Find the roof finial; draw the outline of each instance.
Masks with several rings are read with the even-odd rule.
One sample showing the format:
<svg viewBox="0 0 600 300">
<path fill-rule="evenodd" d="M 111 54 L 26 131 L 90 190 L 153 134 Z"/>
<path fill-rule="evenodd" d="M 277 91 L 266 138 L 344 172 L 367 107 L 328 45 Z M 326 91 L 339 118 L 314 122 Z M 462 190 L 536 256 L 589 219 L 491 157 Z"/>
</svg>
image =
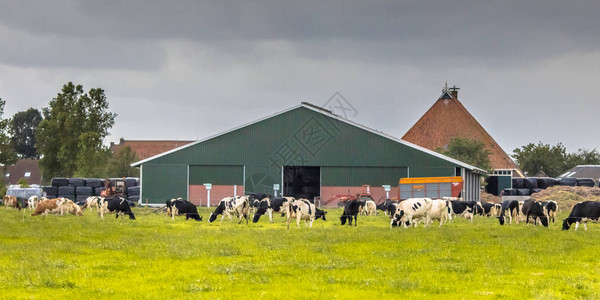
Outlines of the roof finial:
<svg viewBox="0 0 600 300">
<path fill-rule="evenodd" d="M 445 85 L 442 91 L 443 92 L 448 91 L 448 84 L 446 80 Z"/>
</svg>

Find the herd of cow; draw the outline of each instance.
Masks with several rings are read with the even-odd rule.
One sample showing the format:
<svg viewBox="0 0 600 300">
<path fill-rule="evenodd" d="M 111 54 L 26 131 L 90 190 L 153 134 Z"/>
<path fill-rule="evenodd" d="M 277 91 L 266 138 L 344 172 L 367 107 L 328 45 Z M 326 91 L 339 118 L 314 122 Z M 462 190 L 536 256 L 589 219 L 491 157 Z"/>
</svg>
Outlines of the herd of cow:
<svg viewBox="0 0 600 300">
<path fill-rule="evenodd" d="M 437 199 L 423 198 L 413 198 L 402 201 L 388 200 L 377 204 L 372 200 L 363 201 L 359 199 L 343 201 L 343 212 L 340 218 L 341 225 L 357 225 L 358 214 L 370 216 L 377 215 L 380 209 L 390 218 L 390 227 L 415 227 L 422 222 L 427 228 L 437 219 L 440 226 L 460 216 L 468 219 L 472 222 L 475 215 L 498 218 L 500 225 L 518 223 L 523 220 L 528 224 L 531 218 L 536 225 L 538 221 L 546 228 L 551 220 L 554 224 L 558 208 L 556 201 L 540 201 L 528 200 L 524 201 L 508 200 L 501 204 L 464 201 L 454 198 Z M 275 197 L 259 194 L 251 195 L 227 197 L 221 200 L 214 211 L 210 214 L 208 222 L 212 223 L 221 215 L 221 223 L 226 216 L 232 221 L 234 216 L 240 224 L 245 218 L 247 224 L 252 214 L 252 223 L 257 223 L 262 215 L 269 215 L 269 221 L 273 224 L 273 213 L 280 213 L 282 217 L 286 216 L 287 228 L 294 219 L 298 229 L 303 219 L 308 227 L 312 227 L 313 222 L 321 217 L 325 221 L 327 212 L 318 208 L 307 199 L 295 199 L 291 197 Z M 81 207 L 69 199 L 63 198 L 48 199 L 31 196 L 27 202 L 27 207 L 32 210 L 31 216 L 53 214 L 67 214 L 82 215 L 82 210 L 95 208 L 102 219 L 105 213 L 116 213 L 116 218 L 122 213 L 135 221 L 135 217 L 126 199 L 117 196 L 108 198 L 93 196 L 87 198 L 85 204 Z M 588 221 L 598 221 L 600 217 L 600 202 L 586 201 L 575 205 L 570 214 L 563 222 L 562 229 L 567 231 L 574 223 L 576 231 L 582 222 L 586 231 Z M 166 215 L 170 215 L 173 220 L 178 215 L 198 221 L 202 220 L 194 203 L 179 198 L 166 201 Z M 6 207 L 22 208 L 15 196 L 3 196 L 3 202 Z"/>
</svg>

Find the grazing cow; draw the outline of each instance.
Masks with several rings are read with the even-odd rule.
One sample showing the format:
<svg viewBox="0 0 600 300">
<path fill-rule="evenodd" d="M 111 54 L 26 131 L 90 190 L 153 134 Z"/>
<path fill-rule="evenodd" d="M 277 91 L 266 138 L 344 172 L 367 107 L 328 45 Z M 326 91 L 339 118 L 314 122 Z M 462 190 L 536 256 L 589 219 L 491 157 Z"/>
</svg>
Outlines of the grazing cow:
<svg viewBox="0 0 600 300">
<path fill-rule="evenodd" d="M 429 212 L 427 213 L 426 222 L 425 226 L 430 226 L 435 218 L 440 221 L 439 226 L 441 227 L 444 222 L 448 220 L 449 216 L 448 212 L 450 204 L 449 201 L 443 200 L 432 200 L 432 203 Z"/>
<path fill-rule="evenodd" d="M 393 216 L 396 210 L 396 207 L 399 202 L 398 201 L 390 200 L 386 200 L 378 205 L 377 208 L 377 209 L 382 210 L 384 211 L 385 215 L 389 217 L 391 219 Z"/>
<path fill-rule="evenodd" d="M 202 221 L 202 217 L 199 216 L 196 206 L 192 203 L 181 198 L 173 199 L 166 201 L 167 214 L 171 216 L 173 221 L 175 215 L 186 215 L 186 220 L 193 219 L 197 221 Z"/>
<path fill-rule="evenodd" d="M 341 222 L 341 225 L 345 225 L 347 220 L 350 227 L 352 224 L 352 218 L 354 218 L 354 225 L 357 226 L 357 216 L 359 212 L 360 205 L 360 201 L 358 200 L 349 200 L 344 202 L 344 209 L 342 214 L 340 218 Z"/>
<path fill-rule="evenodd" d="M 412 224 L 416 227 L 418 223 L 412 221 L 421 218 L 426 218 L 426 222 L 425 227 L 429 221 L 427 218 L 433 201 L 429 198 L 410 198 L 401 202 L 397 205 L 396 212 L 391 222 L 390 227 L 395 227 L 403 224 L 405 228 Z"/>
<path fill-rule="evenodd" d="M 101 201 L 99 196 L 91 196 L 87 198 L 86 199 L 84 205 L 83 204 L 82 209 L 90 208 L 89 209 L 91 213 L 92 210 L 93 212 L 92 207 L 96 207 L 96 209 L 98 212 L 100 200 Z"/>
<path fill-rule="evenodd" d="M 296 219 L 297 227 L 298 229 L 301 220 L 305 220 L 306 226 L 312 228 L 312 224 L 315 219 L 316 212 L 316 208 L 314 204 L 310 203 L 307 199 L 300 199 L 290 203 L 287 207 L 286 212 L 287 210 L 287 226 L 289 230 L 289 224 L 292 219 Z"/>
<path fill-rule="evenodd" d="M 112 196 L 114 197 L 100 198 L 99 211 L 99 216 L 103 219 L 104 213 L 109 213 L 116 212 L 116 218 L 118 218 L 121 211 L 124 215 L 128 215 L 130 220 L 135 220 L 135 216 L 131 210 L 128 202 L 124 198 L 116 196 Z"/>
<path fill-rule="evenodd" d="M 526 225 L 528 225 L 529 217 L 533 217 L 536 225 L 537 223 L 537 218 L 539 218 L 543 226 L 548 227 L 548 222 L 547 213 L 542 203 L 530 199 L 525 201 L 521 210 L 526 220 Z"/>
<path fill-rule="evenodd" d="M 508 212 L 509 224 L 512 224 L 512 219 L 514 218 L 517 224 L 519 223 L 519 217 L 518 219 L 519 211 L 519 201 L 515 200 L 507 200 L 502 203 L 502 207 L 500 216 L 498 217 L 500 224 L 500 225 L 504 225 L 505 221 L 506 215 Z"/>
<path fill-rule="evenodd" d="M 555 218 L 557 214 L 558 208 L 558 206 L 556 202 L 552 200 L 547 201 L 541 202 L 544 206 L 546 210 L 548 218 L 548 221 L 549 223 L 551 219 L 553 224 L 555 223 Z"/>
<path fill-rule="evenodd" d="M 82 210 L 76 203 L 69 199 L 61 198 L 65 200 L 64 201 L 60 207 L 60 211 L 61 215 L 68 213 L 75 215 L 82 216 Z"/>
<path fill-rule="evenodd" d="M 269 215 L 269 219 L 272 224 L 273 222 L 273 212 L 281 213 L 281 216 L 284 216 L 288 204 L 296 200 L 292 197 L 266 197 L 261 200 L 257 207 L 257 209 L 253 216 L 253 223 L 257 223 L 262 215 L 267 214 Z"/>
<path fill-rule="evenodd" d="M 38 197 L 34 195 L 34 196 L 29 197 L 27 201 L 27 206 L 29 209 L 30 210 L 35 210 L 35 209 L 37 205 L 40 201 Z"/>
<path fill-rule="evenodd" d="M 483 210 L 483 215 L 488 217 L 493 216 L 497 216 L 496 207 L 495 203 L 489 202 L 480 203 Z"/>
<path fill-rule="evenodd" d="M 6 210 L 7 209 L 10 207 L 16 208 L 19 210 L 21 210 L 21 206 L 16 196 L 10 195 L 5 195 L 3 198 L 3 202 L 5 206 Z"/>
<path fill-rule="evenodd" d="M 209 218 L 208 223 L 214 222 L 219 214 L 222 214 L 221 223 L 222 223 L 225 216 L 228 216 L 231 221 L 233 222 L 232 215 L 235 215 L 239 220 L 238 224 L 242 223 L 242 218 L 246 218 L 246 223 L 248 223 L 249 216 L 249 196 L 240 196 L 236 197 L 227 197 L 222 199 L 219 204 L 216 208 L 211 214 Z"/>
<path fill-rule="evenodd" d="M 327 211 L 322 210 L 318 208 L 315 208 L 315 220 L 322 218 L 324 222 L 325 220 L 326 222 L 326 217 Z"/>
<path fill-rule="evenodd" d="M 56 214 L 61 213 L 61 209 L 62 205 L 66 202 L 66 198 L 57 198 L 53 199 L 49 199 L 41 201 L 38 204 L 35 210 L 31 215 L 31 216 L 42 215 L 40 214 L 46 215 L 50 213 L 51 214 Z"/>
<path fill-rule="evenodd" d="M 567 218 L 563 220 L 562 230 L 569 230 L 572 224 L 575 223 L 575 232 L 578 228 L 580 223 L 583 222 L 585 231 L 587 231 L 587 221 L 593 221 L 597 222 L 600 217 L 600 202 L 592 201 L 584 201 L 576 204 L 573 208 L 570 214 Z"/>
<path fill-rule="evenodd" d="M 251 194 L 249 196 L 250 214 L 255 214 L 257 210 L 261 200 L 265 199 L 265 198 L 269 197 L 268 195 L 264 194 Z"/>
<path fill-rule="evenodd" d="M 450 220 L 452 220 L 452 215 L 461 215 L 473 222 L 473 218 L 475 214 L 483 214 L 484 209 L 479 202 L 473 201 L 468 201 L 450 200 L 451 208 L 451 213 Z"/>
<path fill-rule="evenodd" d="M 372 200 L 368 200 L 364 202 L 363 210 L 362 211 L 365 215 L 370 216 L 376 216 L 377 214 L 377 207 L 376 203 Z"/>
</svg>

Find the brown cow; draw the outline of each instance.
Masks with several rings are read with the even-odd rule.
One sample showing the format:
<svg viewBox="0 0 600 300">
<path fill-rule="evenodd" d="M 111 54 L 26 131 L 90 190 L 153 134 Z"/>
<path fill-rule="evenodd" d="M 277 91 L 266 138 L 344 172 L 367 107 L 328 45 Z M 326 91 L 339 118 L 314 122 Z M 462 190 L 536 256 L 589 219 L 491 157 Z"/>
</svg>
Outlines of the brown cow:
<svg viewBox="0 0 600 300">
<path fill-rule="evenodd" d="M 63 198 L 56 198 L 54 199 L 50 199 L 41 201 L 36 208 L 36 210 L 30 215 L 33 216 L 39 215 L 43 214 L 46 215 L 49 213 L 56 214 L 60 213 L 60 208 L 65 201 L 67 199 Z"/>
<path fill-rule="evenodd" d="M 49 214 L 62 214 L 69 213 L 81 216 L 82 215 L 81 208 L 72 201 L 68 199 L 64 198 L 57 198 L 41 201 L 36 208 L 35 212 L 30 215 L 33 216 L 39 215 L 43 214 L 45 215 Z"/>
<path fill-rule="evenodd" d="M 21 211 L 21 207 L 18 200 L 15 196 L 11 195 L 5 195 L 3 198 L 3 202 L 4 204 L 6 209 L 8 209 L 10 207 L 17 208 Z"/>
</svg>

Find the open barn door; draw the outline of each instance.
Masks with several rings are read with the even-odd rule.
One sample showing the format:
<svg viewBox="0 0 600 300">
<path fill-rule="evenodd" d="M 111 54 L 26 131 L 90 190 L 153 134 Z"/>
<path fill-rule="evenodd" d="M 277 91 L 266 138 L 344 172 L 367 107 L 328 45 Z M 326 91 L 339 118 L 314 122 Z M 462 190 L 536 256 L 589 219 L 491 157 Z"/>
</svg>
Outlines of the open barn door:
<svg viewBox="0 0 600 300">
<path fill-rule="evenodd" d="M 304 198 L 312 200 L 315 197 L 320 196 L 321 172 L 320 167 L 289 166 L 284 167 L 283 182 L 284 186 L 283 193 L 284 196 L 291 196 L 297 198 Z"/>
</svg>

